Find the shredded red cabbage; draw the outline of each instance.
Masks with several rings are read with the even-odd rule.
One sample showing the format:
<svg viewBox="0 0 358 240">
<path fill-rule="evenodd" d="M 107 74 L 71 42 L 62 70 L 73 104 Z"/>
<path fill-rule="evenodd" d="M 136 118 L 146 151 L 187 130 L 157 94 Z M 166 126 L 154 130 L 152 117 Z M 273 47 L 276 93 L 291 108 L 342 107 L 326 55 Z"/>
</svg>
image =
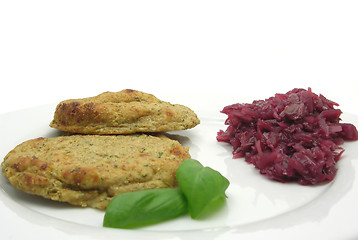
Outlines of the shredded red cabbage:
<svg viewBox="0 0 358 240">
<path fill-rule="evenodd" d="M 339 146 L 346 140 L 358 140 L 358 132 L 354 125 L 347 123 L 340 123 L 341 110 L 335 108 L 338 104 L 312 92 L 310 88 L 308 90 L 296 88 L 284 94 L 278 94 L 266 100 L 255 101 L 251 104 L 234 104 L 225 107 L 221 112 L 228 115 L 225 123 L 228 127 L 226 131 L 220 130 L 217 135 L 217 141 L 230 143 L 233 147 L 233 158 L 239 158 L 244 157 L 247 162 L 253 164 L 261 173 L 272 179 L 282 182 L 290 182 L 295 181 L 303 185 L 311 185 L 323 182 L 328 182 L 334 179 L 337 170 L 335 164 L 340 158 L 344 150 Z"/>
</svg>

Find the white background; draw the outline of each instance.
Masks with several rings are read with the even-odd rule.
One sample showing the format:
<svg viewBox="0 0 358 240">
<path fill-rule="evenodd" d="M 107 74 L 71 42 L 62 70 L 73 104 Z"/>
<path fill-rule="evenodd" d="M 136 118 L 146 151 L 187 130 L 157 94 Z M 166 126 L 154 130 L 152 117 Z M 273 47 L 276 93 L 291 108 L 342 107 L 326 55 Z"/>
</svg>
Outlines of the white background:
<svg viewBox="0 0 358 240">
<path fill-rule="evenodd" d="M 156 1 L 78 1 L 74 0 L 50 1 L 13 1 L 0 2 L 0 77 L 2 86 L 0 92 L 0 113 L 59 101 L 65 99 L 91 96 L 106 91 L 119 91 L 127 87 L 152 93 L 168 92 L 207 93 L 233 93 L 239 97 L 244 95 L 266 98 L 277 92 L 284 93 L 296 87 L 310 88 L 341 104 L 343 110 L 356 113 L 356 83 L 358 79 L 358 1 L 212 1 Z"/>
<path fill-rule="evenodd" d="M 0 1 L 0 114 L 68 99 L 93 96 L 105 91 L 118 91 L 129 88 L 151 93 L 159 97 L 180 94 L 213 96 L 212 101 L 227 94 L 234 95 L 238 102 L 242 99 L 268 98 L 276 93 L 283 93 L 295 88 L 312 88 L 313 92 L 322 94 L 328 98 L 339 103 L 344 112 L 358 114 L 357 100 L 358 62 L 358 1 L 276 1 L 194 1 L 156 1 L 118 1 L 80 1 L 72 0 L 50 1 L 14 1 Z M 193 102 L 188 104 L 198 110 L 201 106 Z M 37 226 L 33 231 L 44 230 Z M 170 101 L 178 104 L 173 96 Z M 10 229 L 16 236 L 17 229 Z M 70 232 L 65 234 L 69 238 Z"/>
</svg>

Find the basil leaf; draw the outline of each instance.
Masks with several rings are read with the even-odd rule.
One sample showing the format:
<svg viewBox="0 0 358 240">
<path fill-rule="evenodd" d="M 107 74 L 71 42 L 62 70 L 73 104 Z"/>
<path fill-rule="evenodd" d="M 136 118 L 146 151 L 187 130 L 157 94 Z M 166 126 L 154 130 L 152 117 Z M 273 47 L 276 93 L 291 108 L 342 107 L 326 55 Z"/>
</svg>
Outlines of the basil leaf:
<svg viewBox="0 0 358 240">
<path fill-rule="evenodd" d="M 176 188 L 169 188 L 165 189 L 155 189 L 119 194 L 113 198 L 107 207 L 103 222 L 103 227 L 122 228 L 130 228 L 139 227 L 160 222 L 180 216 L 188 212 L 187 201 L 180 189 Z"/>
<path fill-rule="evenodd" d="M 181 189 L 186 197 L 188 201 L 188 206 L 190 215 L 193 219 L 198 217 L 208 211 L 213 207 L 217 206 L 219 201 L 223 201 L 226 197 L 225 192 L 229 185 L 229 181 L 223 176 L 218 172 L 208 167 L 203 167 L 199 161 L 192 159 L 187 159 L 180 164 L 176 173 L 177 180 Z"/>
</svg>

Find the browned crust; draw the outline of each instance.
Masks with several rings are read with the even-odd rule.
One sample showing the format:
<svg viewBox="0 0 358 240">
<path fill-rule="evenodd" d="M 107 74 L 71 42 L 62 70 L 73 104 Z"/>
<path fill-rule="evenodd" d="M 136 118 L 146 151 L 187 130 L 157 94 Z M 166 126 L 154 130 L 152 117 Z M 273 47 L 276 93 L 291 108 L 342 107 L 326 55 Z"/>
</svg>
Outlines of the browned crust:
<svg viewBox="0 0 358 240">
<path fill-rule="evenodd" d="M 127 89 L 119 92 L 106 92 L 94 97 L 67 100 L 60 102 L 56 108 L 53 121 L 50 124 L 51 127 L 64 131 L 75 133 L 90 134 L 127 134 L 139 132 L 157 132 L 181 130 L 189 129 L 195 127 L 200 122 L 197 116 L 192 110 L 185 106 L 162 101 L 158 99 L 153 95 L 134 90 Z"/>
</svg>

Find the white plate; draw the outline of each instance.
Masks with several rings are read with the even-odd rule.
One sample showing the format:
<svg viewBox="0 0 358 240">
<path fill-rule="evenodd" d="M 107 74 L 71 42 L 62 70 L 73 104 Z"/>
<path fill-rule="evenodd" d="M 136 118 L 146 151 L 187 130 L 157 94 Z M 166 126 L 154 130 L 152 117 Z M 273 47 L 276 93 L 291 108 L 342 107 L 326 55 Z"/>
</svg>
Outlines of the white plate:
<svg viewBox="0 0 358 240">
<path fill-rule="evenodd" d="M 193 220 L 186 216 L 159 224 L 134 230 L 106 229 L 101 226 L 104 212 L 88 208 L 84 209 L 26 194 L 14 189 L 4 177 L 0 176 L 0 205 L 1 217 L 0 224 L 4 238 L 19 239 L 25 237 L 29 239 L 48 239 L 49 235 L 53 239 L 87 239 L 90 235 L 92 239 L 201 239 L 231 239 L 235 237 L 243 237 L 247 239 L 260 239 L 264 237 L 299 239 L 306 236 L 310 238 L 341 239 L 358 237 L 358 229 L 355 225 L 358 221 L 358 209 L 356 205 L 358 201 L 358 181 L 355 176 L 358 169 L 358 151 L 356 142 L 349 142 L 344 144 L 345 151 L 341 160 L 337 165 L 339 170 L 333 182 L 317 186 L 303 186 L 293 183 L 281 183 L 272 181 L 259 174 L 252 165 L 248 165 L 243 159 L 232 159 L 231 146 L 216 141 L 217 130 L 226 129 L 224 122 L 226 116 L 218 112 L 226 104 L 235 103 L 224 101 L 218 102 L 217 98 L 208 98 L 204 96 L 198 101 L 212 107 L 199 110 L 193 103 L 194 99 L 189 97 L 177 102 L 191 106 L 198 114 L 202 124 L 190 130 L 169 133 L 184 145 L 189 146 L 192 157 L 222 173 L 231 183 L 227 191 L 227 204 L 215 214 L 204 220 Z M 1 157 L 5 155 L 18 144 L 26 140 L 38 137 L 53 137 L 58 135 L 58 131 L 47 126 L 52 119 L 55 106 L 53 104 L 0 115 L 1 144 L 0 149 Z M 344 122 L 350 122 L 358 126 L 358 116 L 346 114 L 342 117 Z M 207 104 L 211 101 L 216 103 Z"/>
</svg>

